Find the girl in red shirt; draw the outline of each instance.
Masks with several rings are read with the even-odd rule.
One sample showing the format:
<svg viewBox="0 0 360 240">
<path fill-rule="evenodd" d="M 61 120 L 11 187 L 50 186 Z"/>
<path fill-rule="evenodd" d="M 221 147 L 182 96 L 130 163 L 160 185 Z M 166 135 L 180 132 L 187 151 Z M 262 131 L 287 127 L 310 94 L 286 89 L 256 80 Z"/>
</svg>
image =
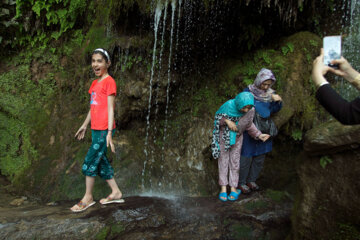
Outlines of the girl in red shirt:
<svg viewBox="0 0 360 240">
<path fill-rule="evenodd" d="M 114 171 L 106 155 L 107 147 L 110 146 L 112 152 L 116 152 L 113 142 L 112 137 L 115 131 L 114 111 L 116 91 L 116 84 L 114 80 L 108 73 L 108 69 L 111 63 L 109 53 L 103 49 L 99 48 L 94 50 L 92 57 L 92 67 L 94 72 L 98 79 L 94 80 L 89 90 L 91 96 L 90 105 L 90 109 L 84 122 L 75 135 L 78 140 L 83 139 L 88 125 L 91 121 L 92 139 L 92 144 L 85 158 L 82 168 L 82 172 L 86 177 L 86 191 L 84 196 L 80 202 L 74 205 L 71 209 L 74 212 L 80 212 L 84 211 L 91 206 L 95 204 L 92 193 L 96 175 L 106 180 L 113 192 L 106 198 L 100 200 L 100 204 L 119 203 L 124 202 L 121 191 L 118 187 L 114 178 Z"/>
</svg>

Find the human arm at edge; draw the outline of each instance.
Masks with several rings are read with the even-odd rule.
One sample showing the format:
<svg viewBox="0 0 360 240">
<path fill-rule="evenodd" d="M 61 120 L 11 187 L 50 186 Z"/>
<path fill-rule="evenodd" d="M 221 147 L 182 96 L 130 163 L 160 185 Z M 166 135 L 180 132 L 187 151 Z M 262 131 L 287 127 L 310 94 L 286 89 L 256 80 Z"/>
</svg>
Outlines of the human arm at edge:
<svg viewBox="0 0 360 240">
<path fill-rule="evenodd" d="M 108 148 L 110 144 L 111 151 L 114 152 L 115 152 L 115 147 L 112 140 L 112 133 L 114 122 L 114 111 L 115 95 L 109 95 L 108 97 L 107 95 L 108 105 L 108 131 L 106 139 L 107 141 L 107 146 Z"/>
</svg>

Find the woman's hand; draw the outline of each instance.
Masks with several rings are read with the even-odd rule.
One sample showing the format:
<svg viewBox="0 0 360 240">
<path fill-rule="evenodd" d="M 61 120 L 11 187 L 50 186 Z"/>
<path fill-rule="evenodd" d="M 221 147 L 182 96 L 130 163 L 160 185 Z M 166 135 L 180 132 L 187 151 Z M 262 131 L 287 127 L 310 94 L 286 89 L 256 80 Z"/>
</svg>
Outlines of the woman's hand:
<svg viewBox="0 0 360 240">
<path fill-rule="evenodd" d="M 77 132 L 76 131 L 75 138 L 77 138 L 79 140 L 83 139 L 85 135 L 87 127 L 85 126 L 81 126 Z"/>
<path fill-rule="evenodd" d="M 278 101 L 282 101 L 282 99 L 280 95 L 276 94 L 272 94 L 272 96 L 271 96 L 273 101 L 277 102 Z"/>
<path fill-rule="evenodd" d="M 258 136 L 259 139 L 264 142 L 268 140 L 270 137 L 270 135 L 268 134 L 262 134 Z"/>
<path fill-rule="evenodd" d="M 238 131 L 236 124 L 234 122 L 227 119 L 225 119 L 226 124 L 228 125 L 229 129 L 236 132 L 237 131 Z"/>
<path fill-rule="evenodd" d="M 324 76 L 330 69 L 330 72 L 332 68 L 328 66 L 324 65 L 323 61 L 324 55 L 324 51 L 322 47 L 321 50 L 320 54 L 313 62 L 312 75 L 312 79 L 314 82 L 316 86 L 319 86 L 323 83 L 327 83 L 327 81 L 324 77 Z"/>
<path fill-rule="evenodd" d="M 112 132 L 110 131 L 109 130 L 106 138 L 107 146 L 108 148 L 110 144 L 110 147 L 112 152 L 115 153 L 115 147 L 112 140 Z"/>
<path fill-rule="evenodd" d="M 350 64 L 345 58 L 341 57 L 342 58 L 334 60 L 330 63 L 332 64 L 336 64 L 340 67 L 337 69 L 333 68 L 329 69 L 329 71 L 339 76 L 344 77 L 347 81 L 352 82 L 353 82 L 358 75 L 359 73 L 355 70 L 354 70 Z"/>
</svg>

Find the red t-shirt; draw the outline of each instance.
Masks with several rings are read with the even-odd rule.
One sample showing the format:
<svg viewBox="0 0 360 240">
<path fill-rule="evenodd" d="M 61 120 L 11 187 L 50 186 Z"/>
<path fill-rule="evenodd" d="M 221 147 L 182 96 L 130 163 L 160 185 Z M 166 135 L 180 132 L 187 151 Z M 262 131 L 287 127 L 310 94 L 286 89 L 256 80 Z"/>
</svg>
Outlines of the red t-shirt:
<svg viewBox="0 0 360 240">
<path fill-rule="evenodd" d="M 116 95 L 116 84 L 114 79 L 110 76 L 106 77 L 106 78 L 99 82 L 96 80 L 93 81 L 89 90 L 89 94 L 91 95 L 90 105 L 91 115 L 91 129 L 96 130 L 104 130 L 108 129 L 108 104 L 107 97 L 110 95 Z M 113 129 L 115 129 L 115 118 L 114 120 Z"/>
</svg>

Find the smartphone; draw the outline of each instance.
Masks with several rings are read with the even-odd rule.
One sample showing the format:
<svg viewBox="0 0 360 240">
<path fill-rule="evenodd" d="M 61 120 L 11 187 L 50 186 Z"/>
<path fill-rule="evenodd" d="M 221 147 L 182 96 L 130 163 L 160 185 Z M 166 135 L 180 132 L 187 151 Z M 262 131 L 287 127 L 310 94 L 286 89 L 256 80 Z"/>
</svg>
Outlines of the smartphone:
<svg viewBox="0 0 360 240">
<path fill-rule="evenodd" d="M 331 61 L 335 59 L 340 59 L 341 55 L 341 36 L 327 36 L 323 38 L 324 58 L 324 64 L 334 68 L 338 68 L 338 65 L 333 65 L 332 66 Z"/>
</svg>

